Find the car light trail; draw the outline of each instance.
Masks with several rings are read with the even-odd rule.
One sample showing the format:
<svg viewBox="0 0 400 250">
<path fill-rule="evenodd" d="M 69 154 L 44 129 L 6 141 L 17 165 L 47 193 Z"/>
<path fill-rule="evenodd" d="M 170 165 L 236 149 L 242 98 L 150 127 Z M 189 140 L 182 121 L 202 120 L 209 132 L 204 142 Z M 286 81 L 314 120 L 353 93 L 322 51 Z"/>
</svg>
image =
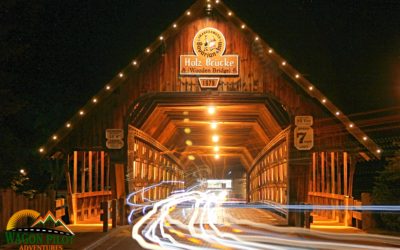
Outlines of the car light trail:
<svg viewBox="0 0 400 250">
<path fill-rule="evenodd" d="M 141 192 L 141 196 L 150 189 L 163 184 L 172 184 L 173 182 L 162 182 L 128 195 L 127 200 L 133 211 L 142 210 L 144 215 L 136 221 L 132 229 L 132 237 L 143 247 L 149 249 L 189 249 L 193 250 L 208 249 L 244 249 L 248 250 L 257 249 L 390 249 L 400 249 L 400 239 L 396 237 L 367 234 L 342 234 L 321 232 L 302 228 L 286 227 L 280 227 L 248 220 L 235 218 L 228 214 L 224 214 L 224 220 L 229 223 L 222 223 L 222 218 L 217 214 L 227 208 L 236 207 L 245 208 L 243 207 L 271 209 L 267 204 L 230 204 L 225 202 L 227 192 L 215 191 L 200 191 L 201 184 L 187 189 L 173 192 L 169 197 L 163 200 L 143 205 L 130 202 L 131 198 Z M 374 211 L 380 209 L 387 211 L 400 211 L 398 206 L 365 206 L 361 207 L 345 207 L 349 209 Z M 283 207 L 287 209 L 309 210 L 321 209 L 326 210 L 339 208 L 332 206 L 319 206 L 300 205 Z M 132 222 L 132 211 L 128 221 Z"/>
</svg>

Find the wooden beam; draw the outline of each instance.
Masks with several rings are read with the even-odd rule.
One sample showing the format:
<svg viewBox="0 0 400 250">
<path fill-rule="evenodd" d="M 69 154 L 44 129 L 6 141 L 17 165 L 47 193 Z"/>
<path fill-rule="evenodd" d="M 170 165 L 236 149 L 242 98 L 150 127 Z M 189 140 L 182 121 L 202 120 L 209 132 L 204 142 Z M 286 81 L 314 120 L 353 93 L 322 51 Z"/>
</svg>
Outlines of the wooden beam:
<svg viewBox="0 0 400 250">
<path fill-rule="evenodd" d="M 77 173 L 78 157 L 78 153 L 79 152 L 75 151 L 73 153 L 73 192 L 74 194 L 77 193 Z"/>
<path fill-rule="evenodd" d="M 88 179 L 89 177 L 88 184 L 88 191 L 91 192 L 93 191 L 92 184 L 93 186 L 92 179 L 93 179 L 92 176 L 92 172 L 93 160 L 92 162 L 93 152 L 91 151 L 89 151 L 88 156 L 88 169 L 89 173 L 87 174 L 89 174 Z"/>
<path fill-rule="evenodd" d="M 344 191 L 343 189 L 344 195 L 348 195 L 348 156 L 347 152 L 343 152 L 343 171 Z"/>
<path fill-rule="evenodd" d="M 104 191 L 104 172 L 105 162 L 105 158 L 104 151 L 101 151 L 100 156 L 100 173 L 101 171 L 100 178 L 100 190 L 103 191 Z"/>
<path fill-rule="evenodd" d="M 81 166 L 81 193 L 84 193 L 85 191 L 85 182 L 86 176 L 85 172 L 86 162 L 86 152 L 83 151 L 82 153 L 83 155 L 83 160 Z"/>
<path fill-rule="evenodd" d="M 321 153 L 321 192 L 325 192 L 325 152 L 321 152 L 320 155 Z"/>
</svg>

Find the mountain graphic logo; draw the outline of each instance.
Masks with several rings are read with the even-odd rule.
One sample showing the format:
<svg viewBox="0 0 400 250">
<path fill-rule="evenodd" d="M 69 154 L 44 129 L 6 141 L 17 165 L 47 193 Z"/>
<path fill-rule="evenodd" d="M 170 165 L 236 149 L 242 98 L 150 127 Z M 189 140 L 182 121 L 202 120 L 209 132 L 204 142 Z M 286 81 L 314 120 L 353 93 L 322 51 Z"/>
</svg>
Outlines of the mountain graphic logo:
<svg viewBox="0 0 400 250">
<path fill-rule="evenodd" d="M 43 217 L 39 216 L 36 220 L 31 226 L 33 228 L 60 228 L 65 229 L 61 231 L 65 231 L 68 232 L 72 235 L 75 235 L 61 219 L 56 219 L 54 215 L 53 215 L 51 211 L 48 211 L 46 215 Z"/>
</svg>

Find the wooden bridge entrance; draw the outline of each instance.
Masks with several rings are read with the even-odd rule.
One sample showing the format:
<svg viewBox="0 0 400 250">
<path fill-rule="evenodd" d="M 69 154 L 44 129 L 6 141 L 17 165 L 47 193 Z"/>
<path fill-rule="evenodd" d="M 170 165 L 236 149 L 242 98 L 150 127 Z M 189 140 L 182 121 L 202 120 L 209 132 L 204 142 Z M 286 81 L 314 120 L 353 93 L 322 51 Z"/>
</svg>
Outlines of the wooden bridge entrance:
<svg viewBox="0 0 400 250">
<path fill-rule="evenodd" d="M 265 202 L 278 208 L 289 224 L 296 225 L 297 215 L 284 205 L 305 203 L 341 205 L 352 195 L 352 182 L 355 165 L 358 159 L 368 160 L 379 157 L 380 148 L 324 95 L 257 34 L 248 27 L 222 3 L 199 0 L 109 82 L 40 149 L 41 153 L 64 161 L 68 187 L 71 218 L 76 222 L 92 216 L 97 216 L 99 202 L 104 199 L 125 197 L 128 193 L 164 180 L 185 180 L 187 185 L 199 177 L 244 180 L 246 199 L 250 202 Z M 152 191 L 150 198 L 157 200 L 167 196 L 171 190 L 184 187 L 177 183 L 158 187 Z M 120 134 L 110 137 L 105 134 L 108 129 L 120 130 Z M 341 217 L 337 212 L 323 212 L 324 216 Z"/>
</svg>

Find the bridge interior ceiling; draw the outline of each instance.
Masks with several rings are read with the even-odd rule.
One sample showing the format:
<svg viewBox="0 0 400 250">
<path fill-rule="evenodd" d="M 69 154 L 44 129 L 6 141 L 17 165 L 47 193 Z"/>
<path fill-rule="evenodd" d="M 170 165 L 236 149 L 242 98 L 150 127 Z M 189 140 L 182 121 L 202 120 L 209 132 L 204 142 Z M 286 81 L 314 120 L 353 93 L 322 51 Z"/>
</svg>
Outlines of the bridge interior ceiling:
<svg viewBox="0 0 400 250">
<path fill-rule="evenodd" d="M 260 102 L 242 102 L 230 102 L 214 100 L 208 102 L 188 101 L 162 102 L 148 102 L 152 107 L 143 108 L 140 113 L 146 114 L 145 120 L 141 115 L 141 125 L 130 123 L 149 135 L 162 144 L 182 162 L 186 171 L 196 171 L 206 170 L 200 177 L 217 178 L 240 178 L 244 172 L 249 170 L 254 159 L 271 140 L 290 123 L 287 115 L 280 105 L 272 104 L 264 100 Z M 210 114 L 209 109 L 215 107 L 215 112 Z M 219 140 L 213 139 L 216 134 Z M 285 117 L 284 121 L 279 117 Z M 219 158 L 215 159 L 217 154 Z"/>
</svg>

